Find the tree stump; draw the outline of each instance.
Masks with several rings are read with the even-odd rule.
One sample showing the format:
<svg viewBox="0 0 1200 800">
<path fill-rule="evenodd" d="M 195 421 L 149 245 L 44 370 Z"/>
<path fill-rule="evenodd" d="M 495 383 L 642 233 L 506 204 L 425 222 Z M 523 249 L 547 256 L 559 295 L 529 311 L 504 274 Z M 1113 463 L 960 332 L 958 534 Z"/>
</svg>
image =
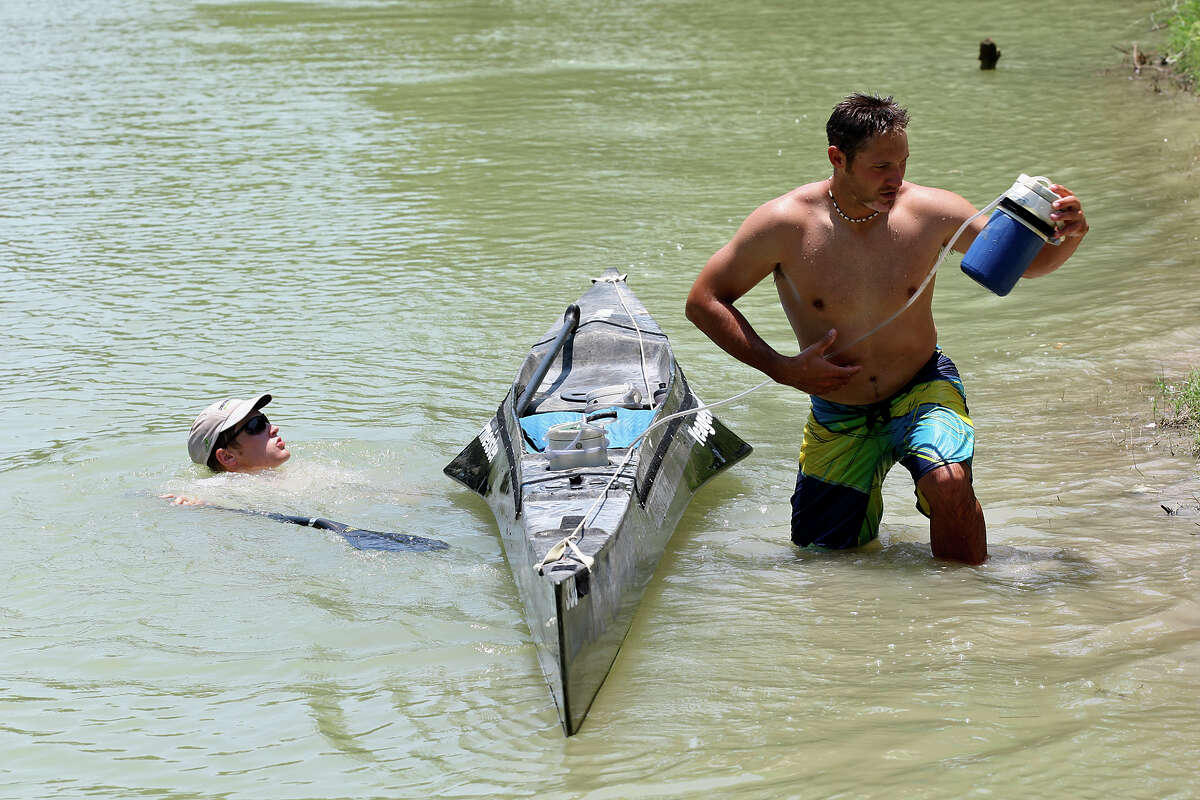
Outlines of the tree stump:
<svg viewBox="0 0 1200 800">
<path fill-rule="evenodd" d="M 980 70 L 994 70 L 1001 54 L 995 42 L 990 37 L 985 39 L 980 43 L 979 52 Z"/>
</svg>

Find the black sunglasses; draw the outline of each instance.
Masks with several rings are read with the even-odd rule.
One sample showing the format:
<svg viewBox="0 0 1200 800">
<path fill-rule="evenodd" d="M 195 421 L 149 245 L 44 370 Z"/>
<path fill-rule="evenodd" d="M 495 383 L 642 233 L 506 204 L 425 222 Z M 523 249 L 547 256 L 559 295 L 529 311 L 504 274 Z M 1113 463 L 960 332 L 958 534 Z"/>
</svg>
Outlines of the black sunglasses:
<svg viewBox="0 0 1200 800">
<path fill-rule="evenodd" d="M 226 445 L 233 443 L 241 433 L 245 432 L 252 436 L 256 436 L 269 429 L 270 425 L 269 419 L 265 415 L 260 413 L 253 416 L 244 421 L 241 425 L 229 430 L 225 436 Z"/>
</svg>

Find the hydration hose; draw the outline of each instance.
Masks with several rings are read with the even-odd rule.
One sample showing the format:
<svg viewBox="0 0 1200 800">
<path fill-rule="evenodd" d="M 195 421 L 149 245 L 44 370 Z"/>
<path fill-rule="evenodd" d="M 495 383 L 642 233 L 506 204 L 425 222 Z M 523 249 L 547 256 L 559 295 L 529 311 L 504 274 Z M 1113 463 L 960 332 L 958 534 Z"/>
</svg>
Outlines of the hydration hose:
<svg viewBox="0 0 1200 800">
<path fill-rule="evenodd" d="M 728 398 L 674 413 L 655 421 L 629 444 L 627 453 L 598 497 L 571 532 L 552 547 L 535 569 L 542 575 L 545 567 L 564 558 L 568 551 L 591 573 L 594 559 L 581 551 L 578 546 L 585 526 L 602 505 L 611 489 L 635 454 L 643 439 L 660 426 L 675 419 L 732 403 L 775 382 L 772 378 Z M 1002 193 L 982 209 L 966 219 L 943 247 L 929 272 L 917 289 L 901 308 L 864 334 L 823 357 L 828 360 L 858 344 L 893 322 L 912 306 L 933 280 L 941 264 L 971 222 L 995 209 L 1004 198 L 1006 193 Z M 646 373 L 645 355 L 641 330 L 621 295 L 619 281 L 612 280 L 619 299 L 637 333 L 641 350 L 643 378 L 650 389 Z M 788 277 L 780 271 L 790 290 L 798 297 L 798 292 Z"/>
</svg>

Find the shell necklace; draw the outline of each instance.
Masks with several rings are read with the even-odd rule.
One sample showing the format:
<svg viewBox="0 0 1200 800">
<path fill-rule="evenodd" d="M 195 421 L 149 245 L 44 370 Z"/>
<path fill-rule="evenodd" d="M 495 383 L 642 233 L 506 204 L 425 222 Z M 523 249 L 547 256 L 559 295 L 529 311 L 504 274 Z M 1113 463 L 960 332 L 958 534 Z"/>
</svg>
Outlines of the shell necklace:
<svg viewBox="0 0 1200 800">
<path fill-rule="evenodd" d="M 833 204 L 836 211 L 841 218 L 847 222 L 855 224 L 867 222 L 879 215 L 881 212 L 877 210 L 865 217 L 861 218 L 851 218 L 843 212 L 833 195 L 831 190 L 826 191 Z"/>
</svg>

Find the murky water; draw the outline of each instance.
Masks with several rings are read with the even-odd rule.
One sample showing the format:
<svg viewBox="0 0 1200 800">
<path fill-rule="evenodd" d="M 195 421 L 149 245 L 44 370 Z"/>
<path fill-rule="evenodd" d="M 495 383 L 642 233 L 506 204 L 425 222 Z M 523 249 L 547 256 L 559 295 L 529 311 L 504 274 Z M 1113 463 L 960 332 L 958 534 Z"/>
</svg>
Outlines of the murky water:
<svg viewBox="0 0 1200 800">
<path fill-rule="evenodd" d="M 78 0 L 0 5 L 0 315 L 0 503 L 9 526 L 0 543 L 0 795 L 7 797 L 731 797 L 1196 796 L 1200 608 L 1195 581 L 1200 518 L 1167 517 L 1158 505 L 1200 496 L 1197 465 L 1178 436 L 1150 427 L 1149 383 L 1199 366 L 1200 110 L 1194 100 L 1156 95 L 1118 71 L 1115 46 L 1148 39 L 1150 3 L 1091 3 L 1085 23 L 1052 4 L 1032 3 L 748 3 L 142 3 Z M 439 472 L 500 401 L 526 347 L 603 268 L 616 265 L 669 334 L 692 382 L 709 400 L 729 396 L 761 379 L 717 350 L 682 317 L 683 297 L 700 266 L 759 202 L 826 173 L 822 124 L 838 97 L 857 89 L 893 93 L 912 110 L 910 177 L 986 204 L 1021 172 L 1050 175 L 1083 196 L 1094 230 L 1067 268 L 996 299 L 947 266 L 934 300 L 942 344 L 962 368 L 978 428 L 977 485 L 987 516 L 993 558 L 979 570 L 934 563 L 903 470 L 888 485 L 882 548 L 848 557 L 798 552 L 787 541 L 787 502 L 807 399 L 768 388 L 720 414 L 757 452 L 702 491 L 682 522 L 581 735 L 563 739 L 489 512 Z M 281 473 L 260 480 L 207 476 L 185 461 L 186 427 L 211 398 L 265 389 L 295 456 Z M 163 491 L 445 539 L 453 549 L 432 555 L 358 551 L 330 533 L 156 500 Z M 791 335 L 769 285 L 742 303 L 754 323 L 781 348 Z M 993 36 L 1004 54 L 995 74 L 976 69 L 977 41 Z"/>
</svg>

